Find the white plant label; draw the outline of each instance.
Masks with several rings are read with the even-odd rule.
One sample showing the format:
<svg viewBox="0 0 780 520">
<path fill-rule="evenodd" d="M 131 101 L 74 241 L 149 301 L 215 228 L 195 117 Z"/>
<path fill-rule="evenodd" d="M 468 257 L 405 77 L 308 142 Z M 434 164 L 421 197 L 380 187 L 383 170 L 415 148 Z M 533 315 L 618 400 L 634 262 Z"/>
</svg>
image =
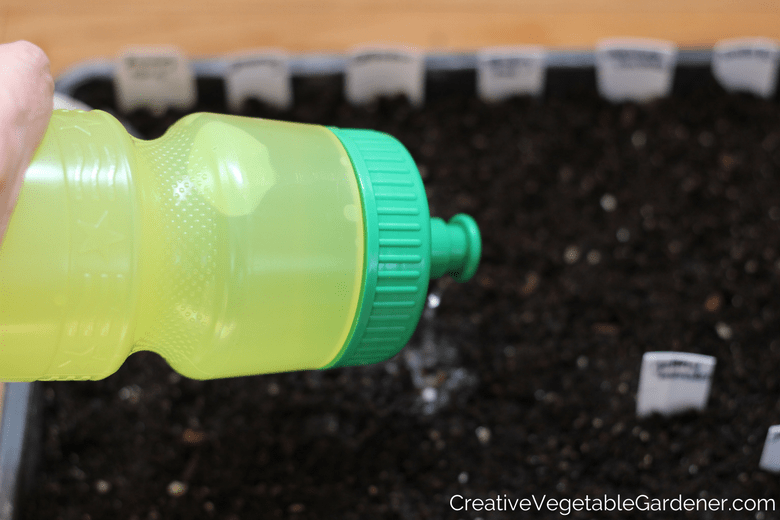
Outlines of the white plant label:
<svg viewBox="0 0 780 520">
<path fill-rule="evenodd" d="M 280 109 L 287 109 L 292 105 L 293 99 L 290 69 L 288 58 L 286 54 L 280 51 L 266 51 L 262 52 L 242 55 L 235 58 L 229 63 L 225 80 L 227 104 L 231 111 L 239 112 L 247 99 L 254 98 Z"/>
<path fill-rule="evenodd" d="M 778 62 L 780 55 L 780 47 L 775 40 L 763 38 L 752 38 L 750 39 L 732 39 L 719 42 L 713 47 L 712 64 L 712 70 L 713 74 L 723 88 L 730 92 L 737 91 L 746 91 L 765 98 L 773 97 L 777 84 Z"/>
<path fill-rule="evenodd" d="M 53 109 L 77 110 L 90 111 L 92 108 L 82 102 L 64 94 L 57 92 L 55 92 L 53 96 Z"/>
<path fill-rule="evenodd" d="M 539 95 L 543 92 L 546 73 L 544 48 L 536 46 L 501 48 L 488 48 L 479 52 L 477 58 L 477 91 L 481 99 L 488 102 L 498 102 L 517 95 Z"/>
<path fill-rule="evenodd" d="M 780 425 L 775 425 L 769 428 L 759 465 L 761 469 L 773 472 L 780 472 Z"/>
<path fill-rule="evenodd" d="M 141 107 L 149 108 L 155 115 L 162 115 L 168 108 L 189 109 L 195 104 L 197 93 L 195 79 L 188 60 L 178 49 L 170 47 L 134 47 L 126 49 L 119 57 L 115 77 L 115 87 L 119 109 L 125 113 Z"/>
<path fill-rule="evenodd" d="M 658 40 L 627 39 L 623 40 L 606 40 L 599 43 L 596 48 L 596 64 L 597 84 L 601 96 L 612 102 L 634 101 L 642 102 L 669 95 L 672 87 L 677 54 L 677 49 L 672 43 Z"/>
<path fill-rule="evenodd" d="M 637 416 L 644 417 L 656 412 L 665 415 L 671 415 L 690 410 L 704 410 L 709 396 L 716 359 L 710 356 L 690 353 L 670 352 L 649 352 L 644 354 L 642 362 L 637 399 Z"/>
<path fill-rule="evenodd" d="M 359 105 L 367 103 L 379 97 L 405 94 L 413 105 L 419 106 L 423 105 L 424 97 L 425 70 L 424 57 L 420 52 L 404 48 L 364 48 L 353 52 L 350 56 L 346 69 L 345 92 L 347 100 L 351 103 Z"/>
</svg>

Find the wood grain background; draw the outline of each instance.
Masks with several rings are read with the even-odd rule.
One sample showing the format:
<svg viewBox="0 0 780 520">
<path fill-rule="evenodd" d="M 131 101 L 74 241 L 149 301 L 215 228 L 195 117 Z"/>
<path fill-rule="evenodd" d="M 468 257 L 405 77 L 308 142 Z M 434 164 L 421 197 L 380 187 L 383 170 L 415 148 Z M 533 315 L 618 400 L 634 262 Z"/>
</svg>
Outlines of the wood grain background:
<svg viewBox="0 0 780 520">
<path fill-rule="evenodd" d="M 766 36 L 780 39 L 780 4 L 758 0 L 594 0 L 589 2 L 570 0 L 227 0 L 206 2 L 179 0 L 129 2 L 114 0 L 0 0 L 0 41 L 27 39 L 36 43 L 49 54 L 55 76 L 68 67 L 93 57 L 113 57 L 127 44 L 176 44 L 193 56 L 212 55 L 259 47 L 279 47 L 292 51 L 342 51 L 363 43 L 396 43 L 434 50 L 471 50 L 490 45 L 535 44 L 566 48 L 589 48 L 603 37 L 632 36 L 668 39 L 687 47 L 708 47 L 721 38 L 742 36 Z"/>
</svg>

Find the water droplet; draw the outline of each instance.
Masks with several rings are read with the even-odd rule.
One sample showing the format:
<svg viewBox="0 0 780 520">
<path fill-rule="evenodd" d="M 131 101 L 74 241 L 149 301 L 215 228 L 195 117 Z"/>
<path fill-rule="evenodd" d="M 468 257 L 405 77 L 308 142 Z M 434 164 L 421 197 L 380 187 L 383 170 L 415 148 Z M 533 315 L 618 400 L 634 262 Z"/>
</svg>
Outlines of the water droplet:
<svg viewBox="0 0 780 520">
<path fill-rule="evenodd" d="M 167 488 L 167 492 L 170 496 L 177 497 L 183 496 L 187 492 L 188 488 L 187 484 L 180 481 L 173 481 L 168 484 Z"/>
<path fill-rule="evenodd" d="M 478 439 L 481 444 L 485 445 L 489 443 L 492 435 L 490 429 L 481 425 L 480 427 L 476 428 L 475 432 Z"/>
<path fill-rule="evenodd" d="M 617 199 L 611 194 L 607 193 L 602 196 L 600 200 L 600 204 L 603 210 L 607 212 L 613 212 L 617 207 Z"/>
<path fill-rule="evenodd" d="M 429 403 L 436 401 L 438 394 L 437 390 L 432 387 L 427 387 L 422 390 L 421 395 L 423 401 Z"/>
<path fill-rule="evenodd" d="M 575 264 L 578 260 L 580 255 L 580 251 L 578 247 L 574 245 L 567 247 L 565 251 L 563 256 L 564 260 L 567 264 Z"/>
<path fill-rule="evenodd" d="M 732 328 L 724 322 L 718 322 L 715 327 L 717 335 L 724 340 L 731 340 L 733 333 Z"/>
<path fill-rule="evenodd" d="M 630 232 L 627 228 L 623 227 L 621 227 L 616 233 L 616 237 L 619 242 L 624 243 L 628 242 L 630 238 Z"/>
<path fill-rule="evenodd" d="M 111 485 L 108 481 L 101 479 L 95 482 L 95 488 L 98 494 L 104 494 L 108 493 L 111 489 Z"/>
</svg>

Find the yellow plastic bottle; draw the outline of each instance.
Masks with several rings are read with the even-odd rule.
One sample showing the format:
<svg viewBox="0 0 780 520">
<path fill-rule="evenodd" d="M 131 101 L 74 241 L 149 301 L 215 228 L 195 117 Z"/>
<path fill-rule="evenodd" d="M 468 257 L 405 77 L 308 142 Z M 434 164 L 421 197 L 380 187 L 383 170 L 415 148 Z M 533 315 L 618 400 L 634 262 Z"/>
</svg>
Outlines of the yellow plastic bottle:
<svg viewBox="0 0 780 520">
<path fill-rule="evenodd" d="M 414 163 L 402 144 L 385 134 L 205 113 L 183 117 L 160 139 L 144 141 L 131 138 L 118 121 L 105 112 L 57 111 L 28 171 L 0 253 L 0 381 L 100 379 L 114 373 L 132 351 L 151 350 L 161 354 L 176 371 L 190 378 L 203 379 L 370 363 L 391 357 L 408 341 L 421 314 L 429 277 L 450 273 L 462 282 L 476 271 L 481 249 L 478 229 L 472 218 L 459 214 L 448 223 L 428 217 L 427 199 Z"/>
</svg>

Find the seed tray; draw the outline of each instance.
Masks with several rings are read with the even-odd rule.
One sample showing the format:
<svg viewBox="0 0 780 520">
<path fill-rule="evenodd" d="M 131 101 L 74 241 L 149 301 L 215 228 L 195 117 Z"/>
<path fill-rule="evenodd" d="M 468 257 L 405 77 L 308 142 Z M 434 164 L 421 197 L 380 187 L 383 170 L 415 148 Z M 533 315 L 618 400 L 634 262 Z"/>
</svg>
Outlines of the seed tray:
<svg viewBox="0 0 780 520">
<path fill-rule="evenodd" d="M 483 261 L 474 281 L 460 285 L 445 279 L 432 283 L 428 307 L 410 344 L 392 360 L 374 366 L 196 382 L 176 375 L 158 355 L 133 354 L 117 374 L 98 382 L 44 383 L 42 459 L 31 494 L 20 505 L 20 518 L 253 518 L 491 518 L 517 518 L 517 511 L 453 511 L 451 498 L 616 497 L 761 499 L 779 497 L 780 481 L 757 467 L 767 429 L 779 422 L 780 302 L 780 137 L 778 100 L 725 92 L 710 74 L 709 51 L 681 51 L 671 96 L 646 103 L 608 103 L 597 94 L 593 53 L 550 53 L 544 95 L 488 104 L 475 96 L 475 56 L 427 57 L 425 104 L 415 108 L 402 95 L 355 107 L 344 99 L 343 57 L 307 57 L 292 61 L 294 106 L 282 111 L 249 99 L 242 115 L 387 131 L 408 147 L 424 178 L 433 216 L 472 213 L 483 232 Z M 709 403 L 703 412 L 637 419 L 635 398 L 642 354 L 653 349 L 711 354 L 718 360 Z M 60 77 L 59 90 L 92 106 L 116 112 L 110 64 L 98 62 Z M 220 60 L 194 61 L 199 96 L 194 110 L 226 111 Z M 142 137 L 155 138 L 185 112 L 171 110 L 160 116 L 141 110 L 120 115 Z M 668 518 L 669 512 L 571 512 L 573 518 Z M 776 512 L 757 511 L 727 516 L 774 519 Z M 558 512 L 544 511 L 538 517 L 559 518 Z"/>
</svg>

